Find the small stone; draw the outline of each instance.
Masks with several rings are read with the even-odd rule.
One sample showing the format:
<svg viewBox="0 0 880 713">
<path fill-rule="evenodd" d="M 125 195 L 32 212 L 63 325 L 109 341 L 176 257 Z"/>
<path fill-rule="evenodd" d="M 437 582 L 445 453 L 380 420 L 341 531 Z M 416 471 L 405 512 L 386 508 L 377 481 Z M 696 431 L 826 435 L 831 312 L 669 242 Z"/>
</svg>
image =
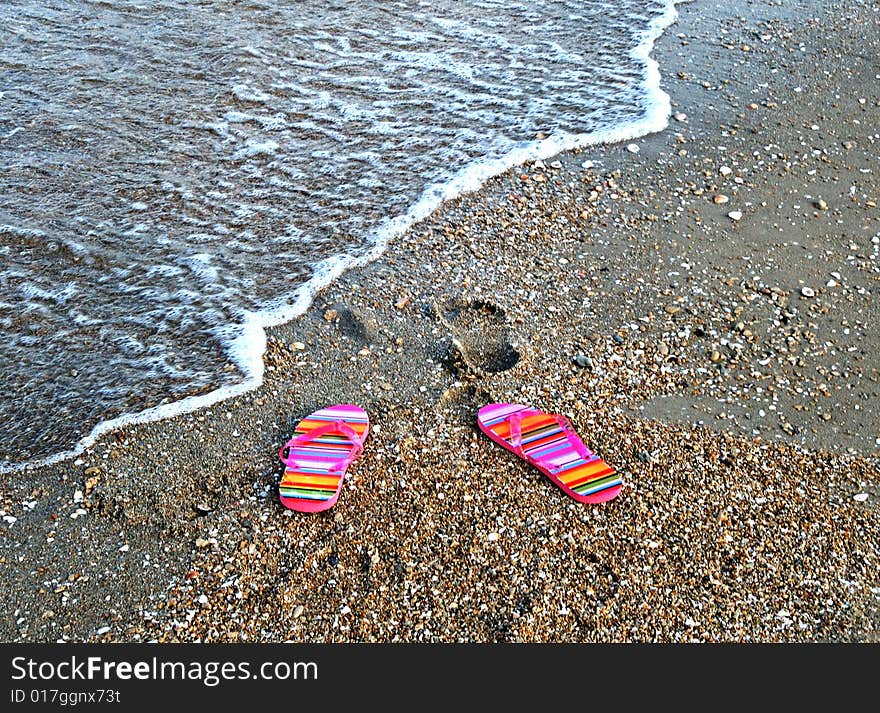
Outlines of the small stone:
<svg viewBox="0 0 880 713">
<path fill-rule="evenodd" d="M 747 105 L 747 108 L 751 110 L 756 110 L 760 107 L 759 106 L 758 104 L 753 102 Z"/>
<path fill-rule="evenodd" d="M 812 298 L 816 296 L 815 290 L 806 286 L 801 288 L 800 293 L 802 297 L 807 298 Z"/>
<path fill-rule="evenodd" d="M 100 466 L 92 466 L 85 469 L 84 474 L 86 477 L 98 475 L 101 471 Z"/>
<path fill-rule="evenodd" d="M 290 346 L 292 350 L 299 351 L 303 351 L 307 348 L 306 347 L 305 343 L 297 341 L 298 342 L 292 342 Z"/>
<path fill-rule="evenodd" d="M 546 167 L 545 166 L 544 162 L 540 159 L 538 159 L 533 162 L 533 167 L 536 169 L 542 170 Z"/>
<path fill-rule="evenodd" d="M 211 542 L 207 539 L 201 538 L 196 538 L 195 542 L 195 546 L 201 549 L 210 546 Z"/>
<path fill-rule="evenodd" d="M 327 309 L 324 313 L 323 317 L 325 321 L 331 322 L 337 318 L 338 314 L 337 310 L 333 309 Z"/>
<path fill-rule="evenodd" d="M 588 161 L 584 161 L 581 165 L 583 169 L 587 170 L 592 169 L 595 165 L 594 161 L 590 160 L 586 160 Z"/>
<path fill-rule="evenodd" d="M 820 199 L 814 203 L 815 207 L 820 210 L 824 211 L 828 209 L 828 205 L 825 200 L 821 199 Z"/>
<path fill-rule="evenodd" d="M 724 165 L 720 167 L 719 171 L 722 175 L 727 176 L 731 174 L 733 170 L 728 166 Z"/>
<path fill-rule="evenodd" d="M 119 551 L 124 553 L 129 551 L 130 547 L 128 544 L 123 544 L 119 549 Z"/>
<path fill-rule="evenodd" d="M 716 204 L 726 204 L 729 200 L 728 196 L 721 194 L 716 194 L 713 198 L 713 202 Z"/>
<path fill-rule="evenodd" d="M 854 494 L 853 499 L 858 502 L 864 502 L 868 499 L 869 495 L 868 493 L 859 493 L 855 495 Z"/>
<path fill-rule="evenodd" d="M 855 147 L 855 143 L 852 141 L 845 141 L 841 144 L 845 149 L 850 150 Z"/>
<path fill-rule="evenodd" d="M 557 170 L 562 168 L 562 162 L 557 160 L 550 163 L 550 167 Z"/>
<path fill-rule="evenodd" d="M 732 220 L 735 221 L 739 221 L 743 216 L 742 212 L 740 211 L 732 211 L 728 213 L 728 217 Z"/>
<path fill-rule="evenodd" d="M 583 354 L 578 354 L 574 357 L 573 361 L 578 367 L 585 368 L 592 366 L 592 360 L 587 356 Z"/>
<path fill-rule="evenodd" d="M 207 514 L 212 512 L 213 508 L 205 503 L 204 502 L 200 502 L 193 505 L 194 509 L 201 514 Z"/>
<path fill-rule="evenodd" d="M 499 533 L 495 532 L 490 532 L 487 539 L 491 542 L 497 541 L 499 538 Z"/>
<path fill-rule="evenodd" d="M 85 493 L 86 495 L 90 494 L 92 490 L 96 487 L 100 480 L 100 476 L 96 476 L 86 479 L 85 484 Z"/>
<path fill-rule="evenodd" d="M 293 617 L 294 619 L 298 618 L 303 614 L 304 610 L 304 606 L 302 605 L 298 605 L 294 608 L 293 613 Z"/>
<path fill-rule="evenodd" d="M 404 296 L 398 300 L 394 303 L 394 307 L 399 310 L 402 310 L 408 304 L 410 300 L 409 296 Z"/>
<path fill-rule="evenodd" d="M 833 287 L 837 287 L 839 284 L 836 280 L 832 279 L 831 279 L 826 282 L 826 287 L 833 288 Z"/>
<path fill-rule="evenodd" d="M 710 356 L 710 360 L 714 363 L 720 361 L 722 355 L 721 354 L 718 350 L 713 350 Z"/>
<path fill-rule="evenodd" d="M 633 143 L 627 145 L 626 149 L 631 153 L 638 153 L 640 149 L 640 148 L 637 144 Z"/>
<path fill-rule="evenodd" d="M 686 121 L 688 115 L 683 112 L 677 112 L 673 114 L 673 118 L 677 121 L 682 122 Z"/>
<path fill-rule="evenodd" d="M 203 594 L 202 594 L 198 597 L 197 602 L 202 606 L 207 606 L 209 602 L 207 595 Z"/>
<path fill-rule="evenodd" d="M 672 315 L 677 314 L 680 310 L 681 308 L 675 305 L 669 305 L 664 308 L 664 310 L 667 314 Z"/>
</svg>

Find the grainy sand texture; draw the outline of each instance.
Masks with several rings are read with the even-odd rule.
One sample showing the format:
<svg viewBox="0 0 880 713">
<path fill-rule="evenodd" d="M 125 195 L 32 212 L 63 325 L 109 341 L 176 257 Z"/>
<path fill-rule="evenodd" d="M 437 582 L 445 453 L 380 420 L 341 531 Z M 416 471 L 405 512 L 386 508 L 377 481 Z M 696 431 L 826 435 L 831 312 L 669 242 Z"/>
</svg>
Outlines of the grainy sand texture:
<svg viewBox="0 0 880 713">
<path fill-rule="evenodd" d="M 258 390 L 186 417 L 113 431 L 75 460 L 5 476 L 0 486 L 0 635 L 5 641 L 608 642 L 875 642 L 880 628 L 880 521 L 878 370 L 880 249 L 880 13 L 870 2 L 696 2 L 679 5 L 680 17 L 654 47 L 675 114 L 664 132 L 627 144 L 595 147 L 515 169 L 447 205 L 406 233 L 377 261 L 350 272 L 320 294 L 306 315 L 270 333 L 265 384 Z M 482 435 L 475 412 L 489 401 L 517 401 L 567 415 L 588 445 L 624 475 L 619 498 L 591 507 L 568 498 L 542 474 Z M 359 403 L 373 423 L 363 456 L 350 468 L 337 506 L 319 515 L 289 512 L 278 503 L 279 449 L 303 415 L 332 403 Z"/>
</svg>

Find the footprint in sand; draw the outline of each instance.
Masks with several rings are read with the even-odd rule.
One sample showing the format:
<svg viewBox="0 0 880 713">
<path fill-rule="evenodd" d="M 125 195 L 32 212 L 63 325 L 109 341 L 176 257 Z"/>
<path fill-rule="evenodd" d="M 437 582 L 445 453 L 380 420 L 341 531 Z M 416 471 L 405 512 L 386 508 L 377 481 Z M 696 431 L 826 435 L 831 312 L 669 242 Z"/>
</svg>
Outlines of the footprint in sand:
<svg viewBox="0 0 880 713">
<path fill-rule="evenodd" d="M 455 299 L 443 305 L 434 306 L 439 320 L 451 333 L 453 343 L 465 363 L 474 370 L 492 373 L 508 370 L 518 363 L 520 355 L 510 342 L 505 311 L 496 305 L 479 300 Z"/>
</svg>

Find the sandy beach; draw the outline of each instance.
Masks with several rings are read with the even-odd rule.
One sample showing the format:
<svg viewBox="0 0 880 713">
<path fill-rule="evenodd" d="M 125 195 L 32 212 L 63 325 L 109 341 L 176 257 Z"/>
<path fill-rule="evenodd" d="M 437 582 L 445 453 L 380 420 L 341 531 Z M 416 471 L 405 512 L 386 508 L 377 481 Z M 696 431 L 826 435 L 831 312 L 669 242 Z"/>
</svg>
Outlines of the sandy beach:
<svg viewBox="0 0 880 713">
<path fill-rule="evenodd" d="M 345 275 L 318 295 L 306 315 L 269 333 L 265 384 L 254 392 L 172 420 L 118 429 L 71 461 L 3 476 L 0 486 L 0 636 L 5 641 L 595 642 L 876 642 L 880 633 L 880 357 L 880 181 L 880 12 L 872 2 L 735 2 L 722 5 L 693 0 L 653 50 L 674 110 L 667 130 L 635 141 L 586 149 L 510 170 L 416 224 L 378 259 Z M 569 417 L 587 445 L 624 475 L 621 496 L 600 506 L 575 503 L 536 470 L 493 443 L 477 429 L 476 410 L 492 401 L 525 403 Z M 337 506 L 318 515 L 289 512 L 278 503 L 279 449 L 306 414 L 333 403 L 360 404 L 373 423 L 364 454 L 350 469 Z"/>
</svg>

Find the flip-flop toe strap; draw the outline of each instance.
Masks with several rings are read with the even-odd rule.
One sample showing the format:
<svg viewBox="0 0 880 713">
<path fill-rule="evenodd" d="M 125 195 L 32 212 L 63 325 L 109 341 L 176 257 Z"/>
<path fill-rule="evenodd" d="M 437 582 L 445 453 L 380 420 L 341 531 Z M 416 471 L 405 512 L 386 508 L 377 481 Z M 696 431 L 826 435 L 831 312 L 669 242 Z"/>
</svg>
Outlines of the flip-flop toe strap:
<svg viewBox="0 0 880 713">
<path fill-rule="evenodd" d="M 557 421 L 567 436 L 567 440 L 574 450 L 587 461 L 595 455 L 587 449 L 567 418 L 559 414 L 552 414 Z"/>
<path fill-rule="evenodd" d="M 521 428 L 522 416 L 521 412 L 514 412 L 509 417 L 509 422 L 510 430 L 509 443 L 517 454 L 525 458 L 525 454 L 522 445 L 522 432 Z"/>
<path fill-rule="evenodd" d="M 323 425 L 294 437 L 284 446 L 279 450 L 279 458 L 288 466 L 294 466 L 290 459 L 291 451 L 298 446 L 302 446 L 328 433 L 340 433 L 351 439 L 353 448 L 350 454 L 344 459 L 333 465 L 329 470 L 334 471 L 340 471 L 345 469 L 359 454 L 363 449 L 363 442 L 359 434 L 345 422 L 341 420 L 336 420 Z"/>
<path fill-rule="evenodd" d="M 529 460 L 522 444 L 522 420 L 527 417 L 540 414 L 540 412 L 528 410 L 511 413 L 508 419 L 510 431 L 508 442 L 515 452 L 522 457 Z M 549 414 L 558 424 L 566 435 L 568 443 L 584 460 L 590 460 L 594 456 L 584 445 L 569 421 L 566 417 L 560 414 Z M 565 469 L 565 465 L 549 468 L 554 474 Z"/>
</svg>

